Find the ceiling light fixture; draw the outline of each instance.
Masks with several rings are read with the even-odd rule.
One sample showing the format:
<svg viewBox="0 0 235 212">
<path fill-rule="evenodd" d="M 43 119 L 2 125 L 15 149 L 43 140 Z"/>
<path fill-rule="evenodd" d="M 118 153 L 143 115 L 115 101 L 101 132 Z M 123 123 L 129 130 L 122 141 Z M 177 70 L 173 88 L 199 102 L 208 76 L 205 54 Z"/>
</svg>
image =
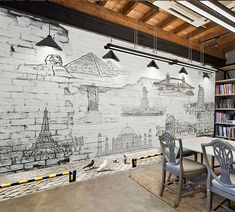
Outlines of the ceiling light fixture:
<svg viewBox="0 0 235 212">
<path fill-rule="evenodd" d="M 205 17 L 206 18 L 207 18 L 212 21 L 228 29 L 233 32 L 235 32 L 235 27 L 234 27 L 231 25 L 227 23 L 205 11 L 197 6 L 196 6 L 190 2 L 186 1 L 179 1 L 177 2 L 188 8 Z M 196 2 L 197 1 L 193 2 L 196 3 Z"/>
<path fill-rule="evenodd" d="M 213 10 L 218 13 L 231 20 L 235 23 L 235 16 L 234 16 L 227 11 L 224 10 L 230 10 L 221 4 L 217 2 L 207 1 L 199 1 L 204 4 L 205 4 L 205 5 Z M 223 8 L 225 9 L 222 9 Z"/>
<path fill-rule="evenodd" d="M 159 69 L 159 68 L 155 61 L 153 60 L 146 66 L 148 67 L 152 67 L 158 69 Z"/>
<path fill-rule="evenodd" d="M 36 46 L 44 46 L 51 47 L 60 51 L 62 51 L 62 49 L 54 40 L 50 34 L 50 23 L 49 25 L 49 33 L 47 37 L 37 43 L 36 42 Z"/>
<path fill-rule="evenodd" d="M 105 59 L 112 59 L 118 62 L 120 61 L 113 51 L 111 49 L 109 52 L 105 54 L 102 58 Z"/>
<path fill-rule="evenodd" d="M 180 74 L 184 74 L 188 75 L 188 73 L 185 68 L 186 67 L 182 67 L 180 71 L 179 72 Z"/>
<path fill-rule="evenodd" d="M 210 77 L 208 73 L 204 72 L 203 73 L 203 78 L 206 78 L 210 79 Z"/>
</svg>

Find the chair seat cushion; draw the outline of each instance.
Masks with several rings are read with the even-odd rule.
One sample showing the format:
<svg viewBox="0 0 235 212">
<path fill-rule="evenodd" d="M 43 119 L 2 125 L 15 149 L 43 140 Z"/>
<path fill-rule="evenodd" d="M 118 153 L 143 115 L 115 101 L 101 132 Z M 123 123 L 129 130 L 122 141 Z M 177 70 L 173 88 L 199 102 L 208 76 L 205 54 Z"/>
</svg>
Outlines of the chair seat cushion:
<svg viewBox="0 0 235 212">
<path fill-rule="evenodd" d="M 190 159 L 184 158 L 183 160 L 183 164 L 184 174 L 194 173 L 199 172 L 206 172 L 207 169 L 205 165 Z M 173 174 L 178 176 L 180 172 L 180 167 L 179 163 L 178 165 L 173 165 L 167 162 L 166 165 L 166 170 L 172 173 Z"/>
<path fill-rule="evenodd" d="M 186 157 L 194 155 L 196 152 L 188 149 L 187 148 L 183 148 L 183 157 Z M 176 147 L 175 150 L 175 154 L 177 155 L 176 157 L 177 159 L 181 156 L 180 155 L 179 147 Z M 168 153 L 169 153 L 169 150 L 168 149 L 164 150 Z"/>
<path fill-rule="evenodd" d="M 235 188 L 231 188 L 224 186 L 214 179 L 212 181 L 212 186 L 224 192 L 228 193 L 232 195 L 235 195 Z M 235 184 L 235 174 L 232 174 L 231 172 L 230 177 L 230 178 L 233 184 Z M 220 176 L 217 177 L 220 178 Z"/>
<path fill-rule="evenodd" d="M 183 148 L 183 157 L 187 157 L 195 154 L 197 152 L 187 149 L 188 148 Z"/>
</svg>

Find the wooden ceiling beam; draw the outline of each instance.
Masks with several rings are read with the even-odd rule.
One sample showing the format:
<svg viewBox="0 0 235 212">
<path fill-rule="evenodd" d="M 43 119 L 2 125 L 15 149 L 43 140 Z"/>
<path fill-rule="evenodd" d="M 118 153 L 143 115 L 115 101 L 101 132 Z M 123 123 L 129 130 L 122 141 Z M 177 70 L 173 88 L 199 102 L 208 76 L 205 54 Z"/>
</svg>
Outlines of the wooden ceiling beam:
<svg viewBox="0 0 235 212">
<path fill-rule="evenodd" d="M 175 34 L 177 34 L 183 31 L 189 27 L 192 25 L 190 25 L 186 22 L 177 27 L 173 30 L 171 32 Z"/>
<path fill-rule="evenodd" d="M 202 43 L 208 40 L 212 40 L 217 37 L 220 37 L 221 34 L 221 38 L 226 35 L 224 34 L 229 32 L 229 30 L 223 29 L 219 29 L 218 31 L 214 32 L 212 32 L 204 36 L 199 38 L 200 39 L 196 39 L 196 41 L 199 41 L 197 42 Z"/>
<path fill-rule="evenodd" d="M 223 49 L 223 47 L 225 48 L 233 43 L 235 39 L 235 36 L 232 32 L 232 34 L 230 33 L 218 39 L 219 47 L 220 45 Z"/>
<path fill-rule="evenodd" d="M 170 15 L 170 16 L 161 22 L 159 24 L 159 28 L 163 29 L 170 25 L 171 23 L 172 25 L 172 21 L 173 22 L 178 18 L 172 15 Z"/>
<path fill-rule="evenodd" d="M 141 21 L 135 21 L 137 20 L 130 17 L 129 17 L 119 13 L 119 12 L 112 11 L 104 7 L 102 7 L 96 4 L 86 1 L 63 0 L 49 0 L 49 2 L 55 3 L 61 6 L 82 12 L 95 17 L 124 26 L 128 28 L 136 28 L 137 30 L 150 35 L 152 36 L 153 34 L 158 37 L 168 41 L 171 42 L 175 43 L 179 45 L 187 47 L 188 43 L 187 39 L 184 38 L 178 35 L 159 29 L 156 31 L 154 30 L 155 26 L 152 26 Z M 224 59 L 225 57 L 224 53 L 223 52 L 213 48 L 207 47 L 205 47 L 205 51 L 207 54 L 215 56 Z M 192 48 L 195 50 L 200 51 L 200 47 L 198 43 L 194 42 L 193 41 Z"/>
<path fill-rule="evenodd" d="M 222 47 L 225 53 L 229 52 L 233 50 L 235 50 L 235 38 L 234 36 L 233 40 L 232 40 L 226 44 L 221 47 L 221 49 Z"/>
<path fill-rule="evenodd" d="M 106 4 L 108 0 L 98 0 L 100 1 L 96 1 L 96 5 L 97 4 L 104 7 Z"/>
<path fill-rule="evenodd" d="M 160 10 L 152 9 L 151 10 L 144 14 L 139 20 L 140 21 L 147 22 L 154 17 L 159 13 L 160 13 Z"/>
<path fill-rule="evenodd" d="M 127 16 L 139 3 L 140 2 L 134 1 L 128 1 L 124 7 L 120 10 L 120 14 L 121 12 L 122 14 Z"/>
<path fill-rule="evenodd" d="M 207 24 L 206 23 L 205 27 L 200 27 L 196 29 L 187 35 L 189 37 L 190 37 L 191 40 L 197 40 L 206 35 L 212 33 L 210 32 L 214 32 L 221 26 L 219 26 L 213 22 L 211 22 Z"/>
</svg>

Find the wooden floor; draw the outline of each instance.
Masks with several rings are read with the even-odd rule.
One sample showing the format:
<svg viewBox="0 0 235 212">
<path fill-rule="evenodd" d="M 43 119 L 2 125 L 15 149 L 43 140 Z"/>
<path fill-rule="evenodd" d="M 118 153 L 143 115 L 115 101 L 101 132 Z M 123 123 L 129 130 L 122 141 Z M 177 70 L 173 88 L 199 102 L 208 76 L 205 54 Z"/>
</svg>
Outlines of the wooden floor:
<svg viewBox="0 0 235 212">
<path fill-rule="evenodd" d="M 163 198 L 159 196 L 161 177 L 161 165 L 159 162 L 158 164 L 150 165 L 146 167 L 139 168 L 131 171 L 130 178 L 132 179 L 141 186 L 153 194 L 173 207 L 176 197 L 176 193 L 166 188 L 163 194 Z M 206 211 L 206 191 L 202 192 L 199 192 L 193 195 L 182 197 L 179 207 L 177 209 L 182 212 L 202 212 Z M 205 176 L 190 179 L 189 182 L 193 182 L 193 185 L 189 183 L 188 186 L 184 186 L 184 192 L 190 191 L 190 189 L 197 188 L 200 186 L 200 188 L 206 188 L 206 174 Z M 213 195 L 213 207 L 223 200 L 220 196 Z M 177 190 L 177 184 L 172 184 L 171 187 L 175 190 Z M 216 212 L 220 212 L 224 211 L 221 207 Z"/>
</svg>

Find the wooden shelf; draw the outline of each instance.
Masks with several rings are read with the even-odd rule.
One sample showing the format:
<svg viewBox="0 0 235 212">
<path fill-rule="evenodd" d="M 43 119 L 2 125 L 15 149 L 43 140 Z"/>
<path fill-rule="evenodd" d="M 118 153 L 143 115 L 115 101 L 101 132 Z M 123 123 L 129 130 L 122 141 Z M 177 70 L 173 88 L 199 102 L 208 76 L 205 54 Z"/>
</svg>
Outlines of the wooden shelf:
<svg viewBox="0 0 235 212">
<path fill-rule="evenodd" d="M 235 138 L 231 138 L 223 136 L 216 135 L 215 137 L 220 138 L 232 140 L 235 140 Z"/>
<path fill-rule="evenodd" d="M 235 108 L 215 108 L 216 111 L 235 111 Z"/>
<path fill-rule="evenodd" d="M 235 78 L 231 79 L 227 79 L 221 80 L 216 81 L 216 84 L 220 84 L 229 83 L 235 82 Z"/>
<path fill-rule="evenodd" d="M 235 125 L 235 123 L 225 123 L 219 122 L 215 122 L 216 125 L 231 125 L 229 126 L 234 125 Z"/>
<path fill-rule="evenodd" d="M 219 97 L 230 96 L 235 96 L 235 93 L 231 93 L 233 94 L 216 94 L 215 97 Z"/>
<path fill-rule="evenodd" d="M 220 67 L 219 70 L 227 71 L 231 71 L 235 70 L 235 63 L 231 64 L 229 64 L 223 67 Z"/>
</svg>

